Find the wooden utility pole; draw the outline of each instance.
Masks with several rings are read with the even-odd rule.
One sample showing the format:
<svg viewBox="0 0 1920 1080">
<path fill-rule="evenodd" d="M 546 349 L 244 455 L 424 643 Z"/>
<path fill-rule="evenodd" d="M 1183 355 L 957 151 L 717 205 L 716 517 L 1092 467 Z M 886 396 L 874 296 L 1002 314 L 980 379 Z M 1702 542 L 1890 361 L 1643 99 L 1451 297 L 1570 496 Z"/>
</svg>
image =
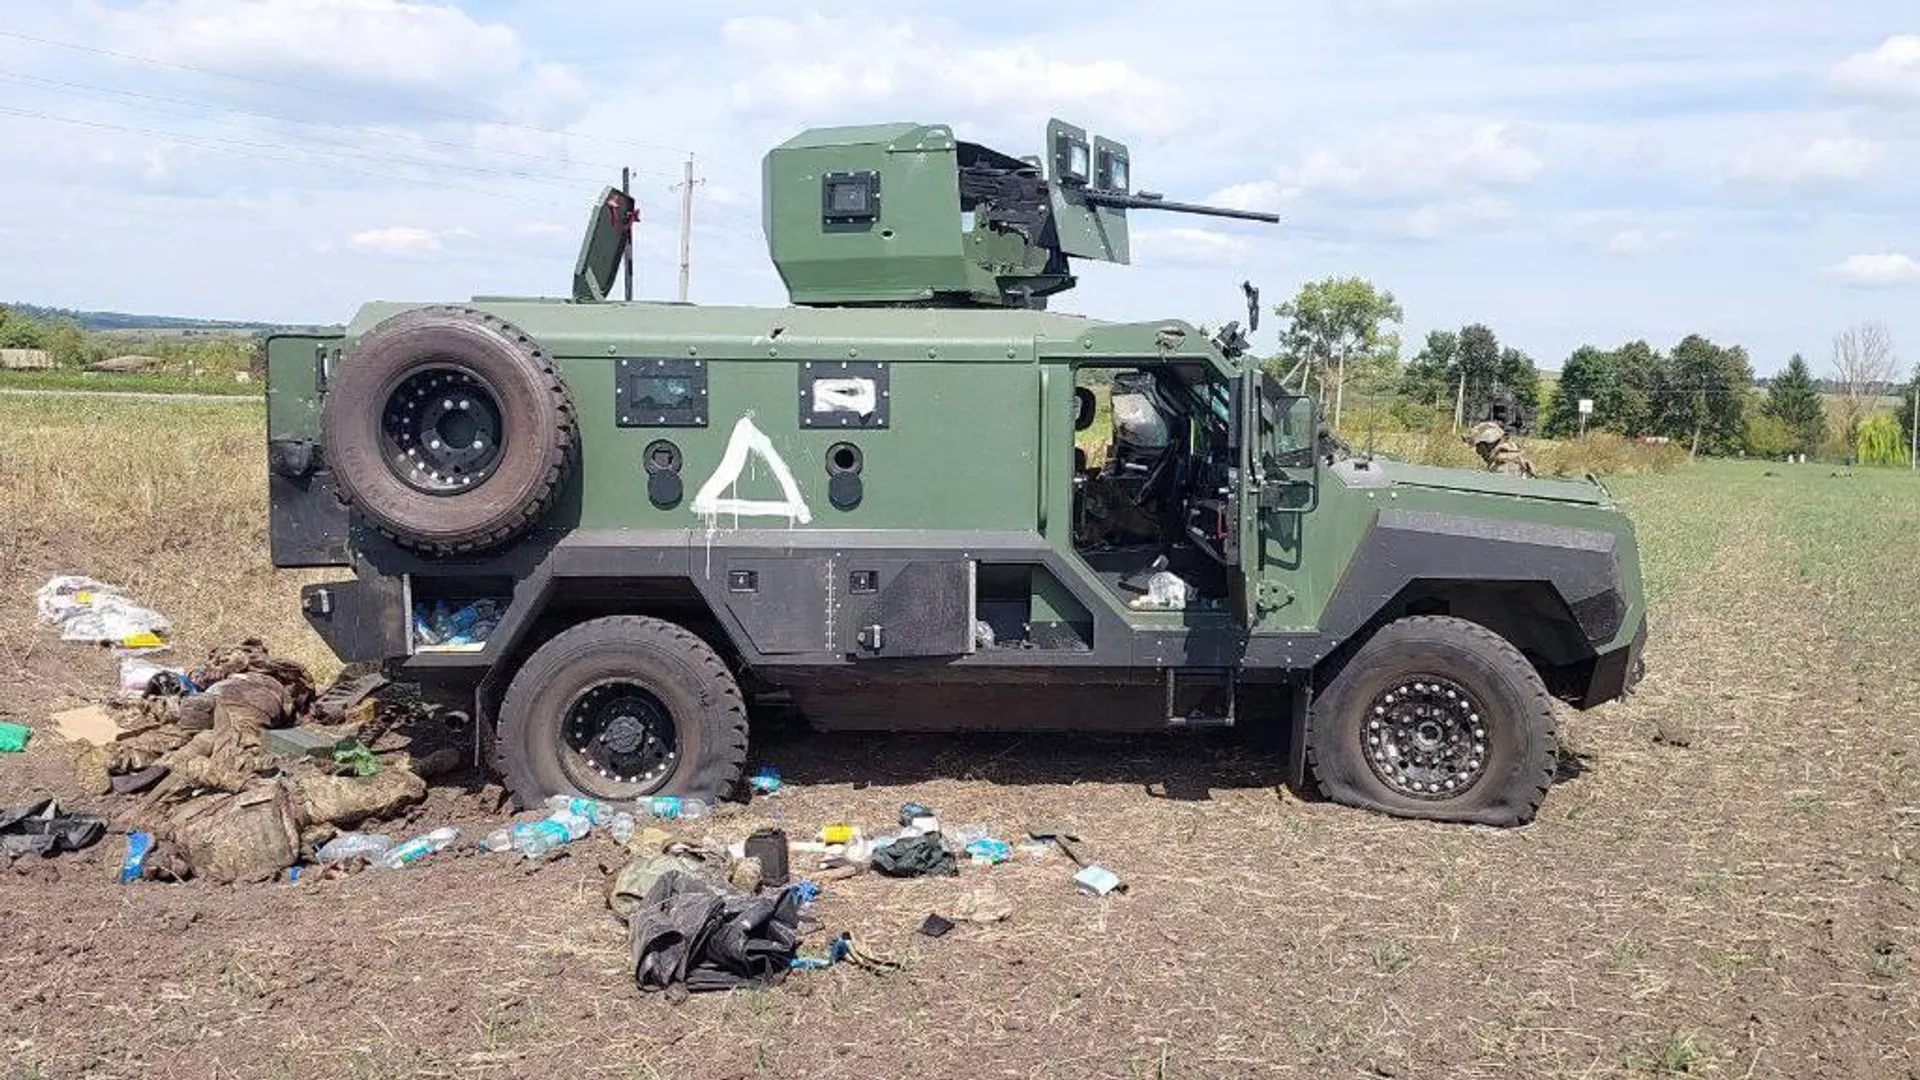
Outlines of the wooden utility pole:
<svg viewBox="0 0 1920 1080">
<path fill-rule="evenodd" d="M 688 302 L 689 292 L 691 227 L 691 216 L 693 201 L 693 188 L 695 183 L 693 155 L 689 154 L 685 164 L 684 178 L 681 189 L 680 254 L 678 300 L 683 303 Z"/>
<path fill-rule="evenodd" d="M 629 240 L 624 249 L 623 260 L 624 297 L 627 302 L 633 301 L 634 291 L 633 269 L 634 261 L 633 245 L 634 237 L 634 215 L 630 213 L 626 225 Z M 623 196 L 630 200 L 631 169 L 623 166 L 621 188 Z"/>
<path fill-rule="evenodd" d="M 1913 386 L 1912 417 L 1913 423 L 1910 429 L 1910 471 L 1920 469 L 1920 375 L 1916 375 Z"/>
<path fill-rule="evenodd" d="M 1464 392 L 1466 377 L 1464 368 L 1460 374 L 1456 397 L 1456 407 L 1454 416 L 1456 433 L 1462 428 L 1464 423 Z"/>
</svg>

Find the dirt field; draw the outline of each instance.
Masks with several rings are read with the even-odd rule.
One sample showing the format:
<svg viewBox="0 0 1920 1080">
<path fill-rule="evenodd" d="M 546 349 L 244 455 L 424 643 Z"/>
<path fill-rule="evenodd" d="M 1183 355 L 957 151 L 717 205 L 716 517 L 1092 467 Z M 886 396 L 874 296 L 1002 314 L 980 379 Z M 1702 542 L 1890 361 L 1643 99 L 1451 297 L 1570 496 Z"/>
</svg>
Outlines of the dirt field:
<svg viewBox="0 0 1920 1080">
<path fill-rule="evenodd" d="M 1565 772 L 1535 825 L 1513 832 L 1400 822 L 1298 799 L 1275 788 L 1277 764 L 1228 743 L 1186 739 L 828 737 L 756 747 L 791 790 L 721 824 L 740 831 L 771 810 L 794 832 L 837 819 L 885 824 L 908 798 L 1007 835 L 1036 820 L 1069 822 L 1132 889 L 1104 901 L 1073 895 L 1064 860 L 1009 865 L 951 880 L 834 882 L 816 908 L 824 932 L 845 929 L 906 966 L 888 977 L 844 965 L 765 991 L 668 1001 L 639 995 L 625 969 L 625 934 L 600 902 L 604 870 L 620 862 L 613 842 L 596 836 L 533 872 L 479 855 L 342 880 L 242 887 L 113 885 L 118 837 L 80 854 L 0 870 L 0 961 L 12 1003 L 0 1016 L 0 1077 L 137 1076 L 1098 1077 L 1918 1076 L 1920 897 L 1920 618 L 1920 481 L 1903 472 L 1834 477 L 1822 467 L 1709 464 L 1615 484 L 1637 517 L 1655 601 L 1648 681 L 1631 701 L 1565 719 Z M 31 588 L 61 569 L 120 580 L 176 619 L 186 654 L 250 631 L 325 670 L 324 653 L 293 614 L 297 578 L 266 569 L 257 411 L 246 407 L 0 399 L 0 718 L 41 726 L 47 709 L 88 699 L 109 683 L 111 663 L 32 626 Z M 0 806 L 73 791 L 58 738 L 42 732 L 26 754 L 0 759 Z M 1013 901 L 1011 920 L 927 940 L 911 933 L 928 911 L 981 881 Z M 499 791 L 478 783 L 436 789 L 415 825 L 492 823 Z"/>
</svg>

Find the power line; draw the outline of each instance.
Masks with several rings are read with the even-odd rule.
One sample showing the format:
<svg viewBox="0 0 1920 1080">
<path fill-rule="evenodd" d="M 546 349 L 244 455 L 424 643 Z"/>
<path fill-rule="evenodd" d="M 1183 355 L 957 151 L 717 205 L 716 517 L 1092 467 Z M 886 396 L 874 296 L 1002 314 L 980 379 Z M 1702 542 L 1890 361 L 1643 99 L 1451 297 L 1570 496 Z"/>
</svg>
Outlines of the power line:
<svg viewBox="0 0 1920 1080">
<path fill-rule="evenodd" d="M 636 146 L 678 153 L 692 153 L 686 148 L 631 139 L 613 139 L 576 132 L 491 118 L 479 114 L 440 109 L 418 103 L 401 102 L 395 99 L 322 88 L 112 50 L 32 35 L 12 30 L 0 29 L 0 36 L 41 45 L 66 49 L 159 67 L 185 71 L 320 96 L 353 101 L 469 122 L 607 144 Z"/>
<path fill-rule="evenodd" d="M 265 111 L 243 108 L 205 99 L 179 98 L 72 81 L 52 79 L 0 68 L 0 77 L 52 88 L 92 91 L 116 96 L 224 112 L 297 125 L 326 129 L 337 129 L 347 126 L 323 121 L 303 119 Z M 543 162 L 552 162 L 552 155 L 498 148 L 479 151 L 471 144 L 439 139 L 372 126 L 353 125 L 354 129 L 363 133 L 467 152 L 476 152 Z M 596 167 L 610 170 L 623 167 L 609 163 L 576 158 L 564 163 L 568 166 Z M 656 170 L 633 168 L 633 173 L 668 178 L 673 174 Z"/>
<path fill-rule="evenodd" d="M 290 149 L 269 144 L 250 144 L 235 140 L 206 141 L 162 131 L 54 115 L 35 111 L 0 106 L 0 114 L 50 122 L 166 138 L 187 146 L 240 156 L 295 165 L 308 168 L 314 165 L 314 161 L 260 153 L 255 149 L 234 149 L 214 142 L 233 143 L 237 146 L 274 149 Z M 509 193 L 448 183 L 440 180 L 333 166 L 328 172 L 378 179 L 415 183 L 431 184 L 444 190 L 456 190 L 547 207 L 553 205 L 551 200 L 543 201 Z M 310 151 L 319 154 L 327 151 Z"/>
</svg>

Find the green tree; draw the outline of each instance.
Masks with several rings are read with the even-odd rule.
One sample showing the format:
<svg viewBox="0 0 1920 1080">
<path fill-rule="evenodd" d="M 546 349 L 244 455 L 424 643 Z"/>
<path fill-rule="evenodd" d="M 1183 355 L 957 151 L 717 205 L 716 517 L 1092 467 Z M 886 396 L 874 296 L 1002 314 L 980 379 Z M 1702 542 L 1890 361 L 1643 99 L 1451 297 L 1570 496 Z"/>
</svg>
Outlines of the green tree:
<svg viewBox="0 0 1920 1080">
<path fill-rule="evenodd" d="M 1751 413 L 1746 417 L 1744 443 L 1746 452 L 1757 457 L 1770 458 L 1782 457 L 1795 450 L 1798 435 L 1793 427 L 1783 419 L 1762 412 Z"/>
<path fill-rule="evenodd" d="M 1566 360 L 1545 412 L 1543 432 L 1550 437 L 1568 437 L 1583 429 L 1577 405 L 1581 399 L 1594 402 L 1594 414 L 1588 422 L 1596 427 L 1606 425 L 1614 413 L 1614 405 L 1619 395 L 1620 372 L 1618 354 L 1583 345 Z"/>
<path fill-rule="evenodd" d="M 1419 353 L 1407 364 L 1401 376 L 1399 390 L 1401 396 L 1415 403 L 1426 406 L 1436 406 L 1444 402 L 1450 406 L 1453 400 L 1453 388 L 1458 359 L 1459 339 L 1456 333 L 1448 331 L 1430 331 Z"/>
<path fill-rule="evenodd" d="M 1908 446 L 1902 439 L 1902 430 L 1897 420 L 1891 414 L 1881 412 L 1871 414 L 1858 422 L 1855 428 L 1854 450 L 1861 465 L 1907 465 Z"/>
<path fill-rule="evenodd" d="M 9 312 L 4 322 L 0 322 L 0 348 L 39 349 L 44 347 L 46 330 L 41 322 L 16 312 Z"/>
<path fill-rule="evenodd" d="M 1826 414 L 1822 397 L 1805 361 L 1799 354 L 1795 354 L 1785 369 L 1773 379 L 1760 412 L 1784 423 L 1791 430 L 1792 442 L 1781 453 L 1811 453 L 1816 452 L 1826 435 Z"/>
<path fill-rule="evenodd" d="M 1673 349 L 1665 375 L 1655 389 L 1662 399 L 1656 402 L 1664 435 L 1689 441 L 1691 453 L 1729 454 L 1743 447 L 1745 402 L 1752 379 L 1751 364 L 1743 348 L 1719 346 L 1698 334 L 1686 337 Z"/>
<path fill-rule="evenodd" d="M 1340 428 L 1346 386 L 1349 380 L 1377 385 L 1391 376 L 1399 361 L 1400 343 L 1398 332 L 1390 327 L 1404 321 L 1403 311 L 1391 292 L 1379 289 L 1362 277 L 1331 277 L 1304 285 L 1295 298 L 1276 307 L 1276 314 L 1288 322 L 1280 331 L 1283 362 L 1288 367 L 1303 363 L 1319 380 L 1323 404 L 1331 390 L 1334 428 Z"/>
<path fill-rule="evenodd" d="M 49 325 L 44 336 L 44 346 L 51 355 L 55 363 L 62 367 L 80 367 L 93 358 L 88 336 L 78 324 L 70 320 L 62 319 Z"/>
</svg>

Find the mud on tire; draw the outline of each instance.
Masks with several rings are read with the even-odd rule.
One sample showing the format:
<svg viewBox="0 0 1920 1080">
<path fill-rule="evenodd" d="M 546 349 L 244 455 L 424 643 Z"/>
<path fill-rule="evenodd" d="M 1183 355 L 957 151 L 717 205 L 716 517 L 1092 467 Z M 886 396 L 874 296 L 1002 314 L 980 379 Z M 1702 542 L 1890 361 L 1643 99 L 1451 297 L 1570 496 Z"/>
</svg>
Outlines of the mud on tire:
<svg viewBox="0 0 1920 1080">
<path fill-rule="evenodd" d="M 337 367 L 325 396 L 323 422 L 326 450 L 340 497 L 374 529 L 403 545 L 435 555 L 482 550 L 510 541 L 548 511 L 577 454 L 577 426 L 570 396 L 555 364 L 528 335 L 502 319 L 467 307 L 430 307 L 397 314 L 366 333 Z"/>
<path fill-rule="evenodd" d="M 737 682 L 724 662 L 705 641 L 677 624 L 642 616 L 613 616 L 586 621 L 563 631 L 539 647 L 517 671 L 502 700 L 496 750 L 506 784 L 519 806 L 532 807 L 551 794 L 571 792 L 620 803 L 658 792 L 717 799 L 735 790 L 746 760 L 747 712 Z"/>
<path fill-rule="evenodd" d="M 1556 736 L 1550 696 L 1533 666 L 1507 640 L 1477 624 L 1449 617 L 1424 616 L 1400 619 L 1380 629 L 1319 689 L 1309 717 L 1306 746 L 1308 763 L 1323 794 L 1335 802 L 1406 817 L 1504 826 L 1531 822 L 1551 783 L 1556 765 Z"/>
</svg>

